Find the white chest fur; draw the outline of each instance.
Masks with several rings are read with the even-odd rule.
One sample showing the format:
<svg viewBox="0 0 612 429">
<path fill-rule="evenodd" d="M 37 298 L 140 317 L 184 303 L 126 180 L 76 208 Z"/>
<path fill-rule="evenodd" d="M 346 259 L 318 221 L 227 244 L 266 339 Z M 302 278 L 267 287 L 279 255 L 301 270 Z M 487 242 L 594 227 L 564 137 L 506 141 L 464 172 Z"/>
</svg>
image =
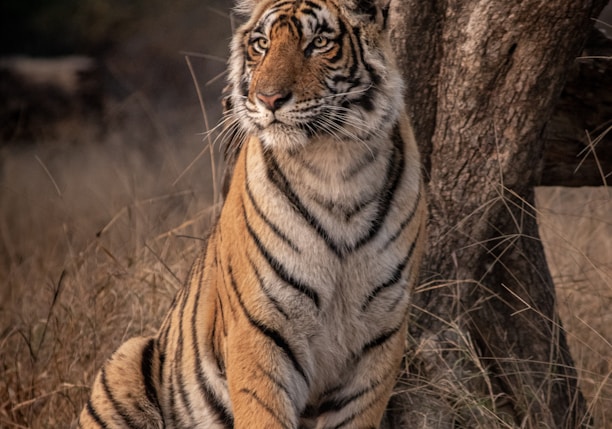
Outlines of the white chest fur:
<svg viewBox="0 0 612 429">
<path fill-rule="evenodd" d="M 338 370 L 349 364 L 351 355 L 364 346 L 364 339 L 372 338 L 372 331 L 383 331 L 397 325 L 404 318 L 410 295 L 406 290 L 409 257 L 417 232 L 403 230 L 418 199 L 419 179 L 418 160 L 409 155 L 414 152 L 412 137 L 398 135 L 396 141 L 390 140 L 369 146 L 356 142 L 318 141 L 298 152 L 290 154 L 266 153 L 259 142 L 251 142 L 246 165 L 248 204 L 254 205 L 265 222 L 261 222 L 258 232 L 264 245 L 284 249 L 275 253 L 276 261 L 286 275 L 316 293 L 316 302 L 306 299 L 284 284 L 272 267 L 261 272 L 276 300 L 291 311 L 292 319 L 299 321 L 286 328 L 292 337 L 298 335 L 305 338 L 312 361 L 310 366 L 318 369 L 318 380 L 331 380 L 339 376 Z"/>
</svg>

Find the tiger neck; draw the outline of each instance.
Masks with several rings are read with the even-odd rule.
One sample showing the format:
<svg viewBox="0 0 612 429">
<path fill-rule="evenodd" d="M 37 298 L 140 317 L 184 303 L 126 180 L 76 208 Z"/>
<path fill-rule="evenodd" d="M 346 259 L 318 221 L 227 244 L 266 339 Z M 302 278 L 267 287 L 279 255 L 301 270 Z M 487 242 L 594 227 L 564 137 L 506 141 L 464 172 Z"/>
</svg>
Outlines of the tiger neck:
<svg viewBox="0 0 612 429">
<path fill-rule="evenodd" d="M 359 194 L 358 190 L 384 187 L 385 171 L 395 149 L 394 134 L 399 133 L 398 126 L 390 131 L 389 135 L 375 141 L 342 141 L 334 139 L 320 139 L 311 141 L 303 147 L 289 151 L 281 149 L 266 147 L 254 137 L 250 142 L 249 155 L 252 159 L 247 161 L 249 168 L 256 172 L 275 175 L 281 182 L 285 179 L 300 189 L 317 194 L 332 204 L 334 200 L 351 199 L 352 195 Z"/>
<path fill-rule="evenodd" d="M 265 236 L 280 230 L 292 229 L 291 223 L 301 218 L 314 229 L 336 255 L 342 257 L 366 243 L 379 232 L 388 213 L 392 212 L 397 189 L 407 176 L 406 167 L 411 164 L 411 148 L 406 146 L 399 125 L 394 127 L 385 142 L 363 148 L 348 146 L 356 142 L 343 142 L 347 147 L 318 148 L 305 146 L 303 153 L 266 149 L 257 138 L 251 137 L 241 149 L 221 218 L 221 229 L 237 232 L 233 222 L 243 209 L 264 220 L 250 225 Z"/>
</svg>

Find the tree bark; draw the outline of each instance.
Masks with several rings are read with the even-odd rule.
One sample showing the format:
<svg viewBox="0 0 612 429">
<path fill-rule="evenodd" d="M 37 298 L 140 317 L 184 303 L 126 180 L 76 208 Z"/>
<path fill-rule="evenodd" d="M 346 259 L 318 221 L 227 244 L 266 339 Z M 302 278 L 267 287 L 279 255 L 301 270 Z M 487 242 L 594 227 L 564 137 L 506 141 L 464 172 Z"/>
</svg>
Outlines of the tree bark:
<svg viewBox="0 0 612 429">
<path fill-rule="evenodd" d="M 537 229 L 532 188 L 541 182 L 544 145 L 543 133 L 565 81 L 568 69 L 583 46 L 591 21 L 604 5 L 604 0 L 568 2 L 563 0 L 508 2 L 500 0 L 437 0 L 430 2 L 393 0 L 391 18 L 394 29 L 394 46 L 407 83 L 406 102 L 424 158 L 430 211 L 428 247 L 422 270 L 422 287 L 416 292 L 407 370 L 387 416 L 390 427 L 448 428 L 453 427 L 540 427 L 571 428 L 588 427 L 589 418 L 584 400 L 578 389 L 575 370 L 555 308 L 555 294 Z"/>
</svg>

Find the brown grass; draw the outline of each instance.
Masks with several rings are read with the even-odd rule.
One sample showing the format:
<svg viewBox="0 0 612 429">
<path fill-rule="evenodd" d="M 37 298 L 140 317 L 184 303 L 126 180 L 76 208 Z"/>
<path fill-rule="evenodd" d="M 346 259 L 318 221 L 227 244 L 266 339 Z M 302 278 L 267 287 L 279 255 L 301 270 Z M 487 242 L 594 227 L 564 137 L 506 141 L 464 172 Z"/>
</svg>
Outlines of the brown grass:
<svg viewBox="0 0 612 429">
<path fill-rule="evenodd" d="M 154 147 L 130 146 L 129 132 L 109 136 L 105 141 L 93 143 L 87 133 L 81 135 L 75 130 L 71 142 L 60 141 L 17 149 L 4 149 L 1 154 L 0 211 L 0 427 L 69 427 L 82 406 L 94 374 L 111 351 L 130 336 L 154 333 L 202 242 L 214 214 L 208 160 L 202 159 L 173 186 L 174 181 L 203 147 L 202 137 L 193 132 L 174 137 L 169 143 L 160 139 L 146 142 Z"/>
</svg>

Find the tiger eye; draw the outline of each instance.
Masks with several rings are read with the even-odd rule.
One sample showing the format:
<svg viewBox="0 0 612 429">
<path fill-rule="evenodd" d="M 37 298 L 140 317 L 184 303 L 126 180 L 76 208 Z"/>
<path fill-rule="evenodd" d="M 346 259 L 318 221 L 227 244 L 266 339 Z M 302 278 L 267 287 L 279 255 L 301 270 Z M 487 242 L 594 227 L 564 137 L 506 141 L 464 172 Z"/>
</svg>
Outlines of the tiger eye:
<svg viewBox="0 0 612 429">
<path fill-rule="evenodd" d="M 260 37 L 256 39 L 255 39 L 253 43 L 255 48 L 259 51 L 262 52 L 266 51 L 269 47 L 270 43 L 268 39 L 264 37 Z"/>
<path fill-rule="evenodd" d="M 312 42 L 314 47 L 319 49 L 324 47 L 328 45 L 329 41 L 329 39 L 323 36 L 318 36 L 314 38 L 313 42 Z"/>
</svg>

